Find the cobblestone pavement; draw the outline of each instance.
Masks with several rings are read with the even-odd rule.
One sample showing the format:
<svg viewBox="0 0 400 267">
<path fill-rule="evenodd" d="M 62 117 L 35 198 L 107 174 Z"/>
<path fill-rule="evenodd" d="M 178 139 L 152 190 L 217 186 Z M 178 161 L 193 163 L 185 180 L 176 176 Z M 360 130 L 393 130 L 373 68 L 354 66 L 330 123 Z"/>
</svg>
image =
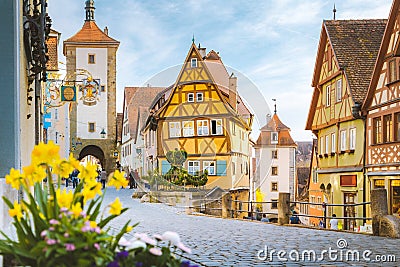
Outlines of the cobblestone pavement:
<svg viewBox="0 0 400 267">
<path fill-rule="evenodd" d="M 189 256 L 193 262 L 203 266 L 400 266 L 400 253 L 399 248 L 400 240 L 396 239 L 377 237 L 366 235 L 332 231 L 328 231 L 288 226 L 280 226 L 273 224 L 238 220 L 217 218 L 205 216 L 187 215 L 183 210 L 163 204 L 143 203 L 136 199 L 131 198 L 133 191 L 128 189 L 122 189 L 118 191 L 112 188 L 108 188 L 105 195 L 105 203 L 110 203 L 117 195 L 125 207 L 131 208 L 124 215 L 114 220 L 112 226 L 119 229 L 129 218 L 133 223 L 140 222 L 133 232 L 144 232 L 150 235 L 161 234 L 166 231 L 174 231 L 180 234 L 183 242 L 191 248 L 193 253 Z M 379 257 L 388 259 L 393 255 L 398 262 L 371 262 Z M 316 259 L 312 262 L 309 257 L 314 250 Z M 286 258 L 287 262 L 278 258 L 278 251 L 281 258 Z M 354 260 L 359 254 L 359 261 Z M 271 253 L 274 257 L 270 260 Z"/>
</svg>

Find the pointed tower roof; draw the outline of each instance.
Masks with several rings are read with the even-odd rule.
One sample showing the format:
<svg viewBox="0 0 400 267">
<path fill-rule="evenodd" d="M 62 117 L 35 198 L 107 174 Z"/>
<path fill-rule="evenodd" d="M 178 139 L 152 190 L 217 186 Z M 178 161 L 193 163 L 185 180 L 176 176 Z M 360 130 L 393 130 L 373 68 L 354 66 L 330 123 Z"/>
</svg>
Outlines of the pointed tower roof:
<svg viewBox="0 0 400 267">
<path fill-rule="evenodd" d="M 84 44 L 91 44 L 110 45 L 114 45 L 119 46 L 120 42 L 112 38 L 108 35 L 108 31 L 107 27 L 104 32 L 99 28 L 95 22 L 94 17 L 94 9 L 95 9 L 93 0 L 87 0 L 86 3 L 85 10 L 86 18 L 84 24 L 80 30 L 73 36 L 64 41 L 64 56 L 65 54 L 65 45 Z"/>
<path fill-rule="evenodd" d="M 271 133 L 274 132 L 278 132 L 278 143 L 275 145 L 286 146 L 297 146 L 290 134 L 290 128 L 281 122 L 281 121 L 276 113 L 272 116 L 272 117 L 267 123 L 267 124 L 260 129 L 261 132 L 257 140 L 256 145 L 271 145 Z"/>
</svg>

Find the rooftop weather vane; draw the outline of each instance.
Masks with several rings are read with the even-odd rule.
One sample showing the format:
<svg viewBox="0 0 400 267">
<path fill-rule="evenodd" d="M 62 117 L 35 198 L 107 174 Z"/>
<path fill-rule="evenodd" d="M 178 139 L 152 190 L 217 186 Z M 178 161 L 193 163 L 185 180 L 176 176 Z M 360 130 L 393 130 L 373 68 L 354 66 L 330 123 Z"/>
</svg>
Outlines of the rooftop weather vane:
<svg viewBox="0 0 400 267">
<path fill-rule="evenodd" d="M 333 12 L 333 19 L 334 21 L 336 17 L 335 14 L 336 16 L 336 11 L 337 11 L 335 7 L 335 3 L 334 5 Z"/>
<path fill-rule="evenodd" d="M 274 100 L 274 114 L 278 113 L 277 112 L 276 105 L 276 99 L 272 99 L 273 102 Z"/>
<path fill-rule="evenodd" d="M 192 42 L 195 43 L 195 37 L 193 33 L 193 35 Z"/>
</svg>

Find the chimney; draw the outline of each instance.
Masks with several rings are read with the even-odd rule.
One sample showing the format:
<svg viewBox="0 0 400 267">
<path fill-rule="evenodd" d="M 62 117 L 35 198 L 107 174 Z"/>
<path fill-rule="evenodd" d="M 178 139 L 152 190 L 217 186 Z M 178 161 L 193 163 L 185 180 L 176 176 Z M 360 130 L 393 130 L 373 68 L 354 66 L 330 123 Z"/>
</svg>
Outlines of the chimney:
<svg viewBox="0 0 400 267">
<path fill-rule="evenodd" d="M 108 36 L 108 28 L 107 25 L 104 29 L 104 33 Z"/>
<path fill-rule="evenodd" d="M 236 112 L 237 110 L 237 77 L 235 77 L 233 72 L 229 78 L 229 103 Z"/>
<path fill-rule="evenodd" d="M 206 56 L 206 48 L 205 47 L 201 47 L 199 42 L 198 49 L 200 54 L 203 60 Z"/>
</svg>

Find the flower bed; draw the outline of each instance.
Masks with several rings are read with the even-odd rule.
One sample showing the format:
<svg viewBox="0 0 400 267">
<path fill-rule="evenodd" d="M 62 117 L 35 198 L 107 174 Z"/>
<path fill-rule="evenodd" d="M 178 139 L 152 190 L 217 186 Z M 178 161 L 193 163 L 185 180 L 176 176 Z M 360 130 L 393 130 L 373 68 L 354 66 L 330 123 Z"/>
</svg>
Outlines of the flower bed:
<svg viewBox="0 0 400 267">
<path fill-rule="evenodd" d="M 38 144 L 32 152 L 31 165 L 24 167 L 21 172 L 12 168 L 5 181 L 17 190 L 22 189 L 24 193 L 24 199 L 19 203 L 3 197 L 4 202 L 9 206 L 9 214 L 13 219 L 13 224 L 17 237 L 15 241 L 1 231 L 3 237 L 0 241 L 0 253 L 17 264 L 25 266 L 53 267 L 58 266 L 153 266 L 190 266 L 189 262 L 181 260 L 181 253 L 191 253 L 190 249 L 183 245 L 176 233 L 168 232 L 152 238 L 144 234 L 136 233 L 134 239 L 128 241 L 124 238 L 124 234 L 131 231 L 135 226 L 128 220 L 116 235 L 110 235 L 109 222 L 122 214 L 128 209 L 123 207 L 118 197 L 113 203 L 108 204 L 106 210 L 100 210 L 104 196 L 101 185 L 97 180 L 97 165 L 90 164 L 83 166 L 76 159 L 71 156 L 67 159 L 61 159 L 59 155 L 59 147 L 50 142 L 47 144 Z M 80 182 L 76 188 L 72 191 L 61 190 L 61 180 L 68 177 L 74 169 L 78 170 Z M 108 186 L 114 186 L 118 190 L 122 187 L 126 187 L 128 182 L 124 177 L 124 173 L 116 170 L 108 182 Z M 42 186 L 46 178 L 49 186 Z M 57 178 L 54 185 L 53 180 L 54 174 Z"/>
</svg>

